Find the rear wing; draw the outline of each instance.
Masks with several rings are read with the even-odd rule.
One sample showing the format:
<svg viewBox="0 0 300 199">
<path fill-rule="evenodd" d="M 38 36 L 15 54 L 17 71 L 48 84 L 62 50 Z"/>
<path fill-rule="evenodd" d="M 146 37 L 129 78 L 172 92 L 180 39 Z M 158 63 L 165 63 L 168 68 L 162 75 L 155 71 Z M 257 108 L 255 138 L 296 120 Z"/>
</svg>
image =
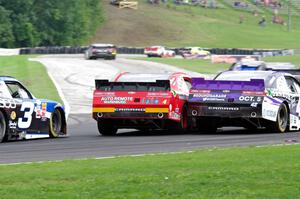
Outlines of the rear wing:
<svg viewBox="0 0 300 199">
<path fill-rule="evenodd" d="M 239 81 L 219 80 L 206 80 L 203 78 L 192 78 L 192 84 L 191 91 L 200 90 L 234 90 L 253 91 L 264 91 L 265 87 L 264 82 L 264 80 L 260 79 L 252 79 L 249 81 Z"/>
<path fill-rule="evenodd" d="M 168 80 L 157 80 L 154 82 L 111 82 L 108 80 L 104 80 L 98 79 L 100 80 L 95 80 L 95 84 L 96 90 L 105 91 L 142 91 L 147 92 L 170 91 L 170 81 Z"/>
</svg>

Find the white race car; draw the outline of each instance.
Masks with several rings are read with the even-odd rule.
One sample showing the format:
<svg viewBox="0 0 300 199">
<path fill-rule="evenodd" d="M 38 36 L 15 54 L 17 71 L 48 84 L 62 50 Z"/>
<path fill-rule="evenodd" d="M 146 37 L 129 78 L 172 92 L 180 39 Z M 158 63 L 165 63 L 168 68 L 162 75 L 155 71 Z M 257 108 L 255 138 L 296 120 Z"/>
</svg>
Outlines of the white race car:
<svg viewBox="0 0 300 199">
<path fill-rule="evenodd" d="M 167 47 L 159 46 L 150 46 L 152 47 L 148 47 L 144 49 L 144 54 L 148 56 L 149 57 L 174 57 L 176 55 L 175 52 L 175 51 L 165 48 Z"/>
</svg>

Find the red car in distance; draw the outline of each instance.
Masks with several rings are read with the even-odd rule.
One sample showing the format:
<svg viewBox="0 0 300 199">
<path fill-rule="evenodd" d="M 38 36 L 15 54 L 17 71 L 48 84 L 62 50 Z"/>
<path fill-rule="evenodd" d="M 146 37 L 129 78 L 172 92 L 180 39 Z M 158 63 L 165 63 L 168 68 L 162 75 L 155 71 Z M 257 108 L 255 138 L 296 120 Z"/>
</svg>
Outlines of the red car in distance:
<svg viewBox="0 0 300 199">
<path fill-rule="evenodd" d="M 189 94 L 189 90 L 191 86 L 191 78 L 188 74 L 180 72 L 174 72 L 176 73 L 155 74 L 121 73 L 114 81 L 104 80 L 95 80 L 96 88 L 93 94 L 93 118 L 97 121 L 99 133 L 102 135 L 116 135 L 118 129 L 125 128 L 133 128 L 141 130 L 150 129 L 171 129 L 173 128 L 186 129 L 188 125 L 187 116 L 187 101 Z"/>
</svg>

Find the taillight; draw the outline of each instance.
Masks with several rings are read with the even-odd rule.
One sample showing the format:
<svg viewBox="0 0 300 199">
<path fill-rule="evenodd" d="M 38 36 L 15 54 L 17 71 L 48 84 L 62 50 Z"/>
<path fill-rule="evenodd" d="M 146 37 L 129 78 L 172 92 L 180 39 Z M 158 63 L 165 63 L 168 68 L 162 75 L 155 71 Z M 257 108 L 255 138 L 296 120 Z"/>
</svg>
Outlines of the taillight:
<svg viewBox="0 0 300 199">
<path fill-rule="evenodd" d="M 244 95 L 253 96 L 266 96 L 266 91 L 242 91 L 243 96 Z"/>
<path fill-rule="evenodd" d="M 107 50 L 111 53 L 117 52 L 116 51 L 116 49 L 115 48 L 111 48 Z"/>
</svg>

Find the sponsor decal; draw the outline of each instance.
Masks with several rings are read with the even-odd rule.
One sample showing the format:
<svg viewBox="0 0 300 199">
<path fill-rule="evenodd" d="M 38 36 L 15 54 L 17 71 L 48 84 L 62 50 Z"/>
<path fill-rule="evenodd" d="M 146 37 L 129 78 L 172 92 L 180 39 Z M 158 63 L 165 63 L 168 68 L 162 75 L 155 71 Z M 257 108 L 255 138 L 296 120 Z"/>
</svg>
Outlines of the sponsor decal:
<svg viewBox="0 0 300 199">
<path fill-rule="evenodd" d="M 253 107 L 257 107 L 258 103 L 256 102 L 252 102 L 250 106 Z"/>
<path fill-rule="evenodd" d="M 197 93 L 193 94 L 193 97 L 196 98 L 226 98 L 226 94 L 210 94 L 200 93 Z"/>
<path fill-rule="evenodd" d="M 277 114 L 279 107 L 279 103 L 278 105 L 272 104 L 265 102 L 263 102 L 262 107 L 262 117 L 264 118 L 275 122 L 277 118 Z"/>
<path fill-rule="evenodd" d="M 145 108 L 117 108 L 116 107 L 115 112 L 145 112 Z"/>
<path fill-rule="evenodd" d="M 101 97 L 101 99 L 100 99 L 103 103 L 108 104 L 124 104 L 128 101 L 133 101 L 133 97 Z"/>
<path fill-rule="evenodd" d="M 175 112 L 178 113 L 179 113 L 179 108 L 175 108 Z"/>
<path fill-rule="evenodd" d="M 238 107 L 208 107 L 208 110 L 216 110 L 221 111 L 219 110 L 224 111 L 237 111 L 241 109 Z"/>
<path fill-rule="evenodd" d="M 37 118 L 42 118 L 42 119 L 47 117 L 47 103 L 40 103 L 35 107 L 36 117 Z"/>
<path fill-rule="evenodd" d="M 14 111 L 12 111 L 10 115 L 10 118 L 13 120 L 17 119 L 16 118 L 16 112 Z"/>
<path fill-rule="evenodd" d="M 0 99 L 0 108 L 10 108 L 14 109 L 16 108 L 16 104 L 15 100 L 11 99 Z"/>
<path fill-rule="evenodd" d="M 261 102 L 262 101 L 262 97 L 252 96 L 240 96 L 239 99 L 239 101 L 252 102 Z"/>
<path fill-rule="evenodd" d="M 166 104 L 167 104 L 167 99 L 164 99 L 166 100 L 162 100 L 164 101 L 161 103 Z"/>
<path fill-rule="evenodd" d="M 206 101 L 225 101 L 225 98 L 205 98 L 207 97 L 203 98 L 204 103 Z"/>
<path fill-rule="evenodd" d="M 174 112 L 170 112 L 169 115 L 169 117 L 176 120 L 180 120 L 180 114 Z"/>
<path fill-rule="evenodd" d="M 16 129 L 17 125 L 17 122 L 9 121 L 9 128 L 14 129 Z"/>
</svg>

